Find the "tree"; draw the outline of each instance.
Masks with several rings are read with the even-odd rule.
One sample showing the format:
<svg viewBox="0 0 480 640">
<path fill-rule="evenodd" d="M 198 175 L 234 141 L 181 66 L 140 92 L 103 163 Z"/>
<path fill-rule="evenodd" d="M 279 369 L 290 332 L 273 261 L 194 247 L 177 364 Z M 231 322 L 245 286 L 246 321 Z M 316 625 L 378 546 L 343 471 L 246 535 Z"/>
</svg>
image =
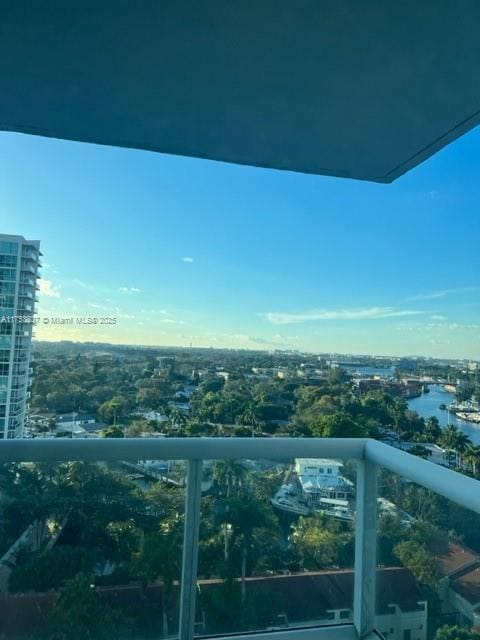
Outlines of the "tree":
<svg viewBox="0 0 480 640">
<path fill-rule="evenodd" d="M 174 431 L 180 432 L 184 429 L 188 422 L 188 419 L 185 413 L 181 410 L 175 407 L 170 411 L 170 422 L 171 426 Z"/>
<path fill-rule="evenodd" d="M 48 621 L 46 630 L 44 635 L 47 640 L 111 640 L 111 638 L 122 638 L 130 635 L 130 623 L 121 612 L 104 603 L 93 585 L 90 577 L 85 574 L 79 574 L 74 578 L 67 582 L 58 599 Z"/>
<path fill-rule="evenodd" d="M 423 545 L 413 540 L 401 542 L 394 547 L 393 551 L 395 555 L 406 568 L 409 569 L 416 579 L 421 583 L 435 590 L 440 576 L 439 568 L 433 557 L 431 556 Z"/>
<path fill-rule="evenodd" d="M 432 416 L 426 420 L 425 427 L 425 433 L 430 440 L 431 441 L 435 442 L 441 437 L 442 431 L 440 427 L 439 421 L 437 417 Z"/>
<path fill-rule="evenodd" d="M 168 606 L 173 594 L 173 582 L 179 578 L 181 561 L 181 549 L 183 537 L 183 519 L 178 513 L 161 521 L 160 531 L 146 535 L 140 552 L 134 560 L 133 565 L 133 570 L 142 583 L 143 590 L 146 591 L 149 582 L 162 578 L 162 587 L 161 591 L 162 601 L 163 631 L 164 637 L 168 637 Z"/>
<path fill-rule="evenodd" d="M 463 457 L 464 461 L 469 465 L 475 478 L 477 476 L 477 472 L 480 464 L 480 446 L 472 444 L 468 444 L 465 450 Z"/>
<path fill-rule="evenodd" d="M 434 640 L 480 640 L 480 634 L 474 631 L 456 625 L 452 626 L 445 625 L 438 629 L 435 636 Z"/>
<path fill-rule="evenodd" d="M 463 463 L 463 456 L 467 449 L 472 444 L 470 439 L 464 432 L 458 432 L 455 442 L 455 450 L 458 456 L 458 461 L 460 465 Z"/>
<path fill-rule="evenodd" d="M 74 578 L 80 572 L 88 572 L 93 571 L 96 556 L 84 548 L 62 545 L 58 545 L 49 551 L 43 552 L 21 553 L 11 574 L 9 582 L 9 591 L 14 592 L 32 591 L 43 592 L 64 586 L 67 580 Z"/>
<path fill-rule="evenodd" d="M 112 521 L 108 523 L 105 529 L 105 534 L 106 544 L 104 544 L 104 553 L 107 558 L 115 562 L 129 561 L 132 557 L 133 553 L 138 550 L 141 538 L 141 532 L 136 526 L 134 521 L 132 519 L 125 521 Z"/>
<path fill-rule="evenodd" d="M 407 451 L 411 454 L 422 458 L 427 459 L 431 456 L 431 450 L 426 447 L 419 444 L 415 444 Z"/>
<path fill-rule="evenodd" d="M 254 438 L 257 425 L 257 407 L 252 403 L 250 403 L 245 410 L 241 418 L 242 424 L 247 426 L 251 426 L 251 434 Z"/>
<path fill-rule="evenodd" d="M 361 425 L 354 421 L 348 414 L 342 412 L 338 412 L 331 415 L 322 416 L 312 424 L 311 428 L 314 436 L 327 438 L 350 437 L 361 437 L 365 435 L 365 433 Z"/>
<path fill-rule="evenodd" d="M 246 586 L 245 582 L 247 569 L 247 563 L 249 551 L 254 547 L 256 535 L 263 531 L 264 537 L 271 536 L 278 530 L 278 522 L 272 510 L 263 502 L 250 495 L 234 496 L 228 500 L 225 511 L 220 517 L 220 521 L 232 527 L 232 542 L 239 544 L 241 551 L 241 596 L 242 604 L 245 603 L 246 591 Z"/>
<path fill-rule="evenodd" d="M 141 437 L 145 434 L 149 434 L 153 432 L 153 428 L 150 423 L 146 420 L 141 419 L 139 420 L 134 420 L 132 424 L 127 428 L 126 432 L 129 437 Z"/>
<path fill-rule="evenodd" d="M 118 395 L 105 402 L 100 406 L 98 411 L 101 417 L 110 424 L 116 424 L 117 419 L 127 414 L 130 408 L 130 402 L 125 396 Z"/>
<path fill-rule="evenodd" d="M 448 452 L 454 452 L 455 456 L 455 463 L 458 467 L 459 461 L 461 464 L 462 455 L 467 449 L 468 446 L 471 442 L 468 436 L 459 430 L 457 426 L 453 425 L 449 425 L 444 429 L 439 442 Z M 450 456 L 448 456 L 449 466 L 451 463 Z"/>
<path fill-rule="evenodd" d="M 456 393 L 456 400 L 459 402 L 470 401 L 475 392 L 475 387 L 474 383 L 468 382 L 463 382 L 457 386 Z"/>
<path fill-rule="evenodd" d="M 231 495 L 232 488 L 239 488 L 247 475 L 247 470 L 240 462 L 235 460 L 226 459 L 224 460 L 218 460 L 213 467 L 212 477 L 219 487 L 226 487 L 226 494 L 227 500 Z"/>
<path fill-rule="evenodd" d="M 312 518 L 300 517 L 296 525 L 294 525 L 290 540 L 301 557 L 301 566 L 310 570 L 323 569 L 330 567 L 337 567 L 342 564 L 340 559 L 342 551 L 352 539 L 352 534 L 343 532 L 340 523 L 329 518 L 322 514 L 318 513 Z"/>
<path fill-rule="evenodd" d="M 334 385 L 340 385 L 345 383 L 348 379 L 348 375 L 346 370 L 340 367 L 336 367 L 329 370 L 328 379 L 329 384 Z"/>
<path fill-rule="evenodd" d="M 121 427 L 115 426 L 112 425 L 104 430 L 101 435 L 106 438 L 122 438 L 124 437 L 124 433 Z"/>
</svg>

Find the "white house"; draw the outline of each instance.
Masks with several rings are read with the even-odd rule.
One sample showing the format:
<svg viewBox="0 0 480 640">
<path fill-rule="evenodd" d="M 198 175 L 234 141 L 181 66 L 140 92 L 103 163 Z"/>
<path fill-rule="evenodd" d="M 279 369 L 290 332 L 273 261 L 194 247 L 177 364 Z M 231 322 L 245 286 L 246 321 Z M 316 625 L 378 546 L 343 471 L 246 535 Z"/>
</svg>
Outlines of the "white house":
<svg viewBox="0 0 480 640">
<path fill-rule="evenodd" d="M 88 414 L 81 414 L 76 412 L 72 412 L 61 416 L 56 420 L 57 428 L 62 428 L 64 429 L 91 424 L 95 424 L 96 421 L 94 417 Z"/>
<path fill-rule="evenodd" d="M 323 511 L 328 514 L 341 519 L 352 519 L 353 515 L 349 503 L 353 495 L 353 483 L 340 474 L 344 464 L 338 460 L 328 459 L 315 459 L 303 458 L 295 460 L 295 473 L 303 495 L 312 508 Z"/>
</svg>

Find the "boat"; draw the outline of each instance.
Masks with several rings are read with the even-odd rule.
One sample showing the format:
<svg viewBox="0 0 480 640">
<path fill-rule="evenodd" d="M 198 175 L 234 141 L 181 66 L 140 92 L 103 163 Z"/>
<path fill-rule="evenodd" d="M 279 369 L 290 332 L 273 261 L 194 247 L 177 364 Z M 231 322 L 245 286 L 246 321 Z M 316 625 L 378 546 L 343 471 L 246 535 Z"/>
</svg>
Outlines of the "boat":
<svg viewBox="0 0 480 640">
<path fill-rule="evenodd" d="M 311 509 L 305 505 L 293 500 L 286 498 L 273 498 L 271 501 L 272 506 L 278 509 L 294 514 L 303 516 L 307 516 L 311 514 Z"/>
<path fill-rule="evenodd" d="M 290 484 L 283 484 L 272 499 L 270 501 L 273 506 L 278 509 L 299 515 L 306 516 L 311 514 L 311 509 L 305 501 L 303 501 L 296 491 L 294 485 Z"/>
<path fill-rule="evenodd" d="M 480 425 L 480 412 L 459 412 L 455 415 L 462 420 L 475 423 Z"/>
</svg>

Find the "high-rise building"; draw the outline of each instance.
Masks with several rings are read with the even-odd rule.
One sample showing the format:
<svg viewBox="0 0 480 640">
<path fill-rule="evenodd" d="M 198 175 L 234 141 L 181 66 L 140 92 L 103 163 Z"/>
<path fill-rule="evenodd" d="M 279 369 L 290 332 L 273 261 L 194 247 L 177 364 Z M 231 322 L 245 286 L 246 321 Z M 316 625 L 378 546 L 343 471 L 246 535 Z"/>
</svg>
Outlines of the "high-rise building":
<svg viewBox="0 0 480 640">
<path fill-rule="evenodd" d="M 29 397 L 31 347 L 34 318 L 40 251 L 40 241 L 28 241 L 23 236 L 5 235 L 0 234 L 0 439 L 22 437 Z"/>
</svg>

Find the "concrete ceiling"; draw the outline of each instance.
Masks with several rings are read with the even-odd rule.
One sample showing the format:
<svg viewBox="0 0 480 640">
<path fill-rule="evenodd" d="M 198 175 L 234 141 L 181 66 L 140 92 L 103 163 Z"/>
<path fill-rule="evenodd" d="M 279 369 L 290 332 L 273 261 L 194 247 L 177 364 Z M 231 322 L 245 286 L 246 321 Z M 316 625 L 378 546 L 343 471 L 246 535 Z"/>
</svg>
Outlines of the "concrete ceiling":
<svg viewBox="0 0 480 640">
<path fill-rule="evenodd" d="M 194 0 L 6 0 L 0 4 L 0 129 L 251 165 L 384 182 L 392 181 L 480 122 L 480 0 Z"/>
</svg>

